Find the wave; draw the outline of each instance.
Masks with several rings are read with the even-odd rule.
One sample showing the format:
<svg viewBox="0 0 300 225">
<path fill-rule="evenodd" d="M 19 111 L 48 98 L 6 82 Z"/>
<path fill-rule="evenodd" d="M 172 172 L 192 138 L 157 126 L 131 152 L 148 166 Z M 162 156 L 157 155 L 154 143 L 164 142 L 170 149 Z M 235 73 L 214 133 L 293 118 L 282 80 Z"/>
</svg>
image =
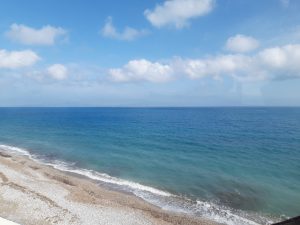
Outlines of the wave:
<svg viewBox="0 0 300 225">
<path fill-rule="evenodd" d="M 70 163 L 58 160 L 49 160 L 45 157 L 43 157 L 30 153 L 28 150 L 18 147 L 0 144 L 0 149 L 9 152 L 29 157 L 31 159 L 38 162 L 52 167 L 59 170 L 84 176 L 93 180 L 100 184 L 108 186 L 116 190 L 128 192 L 134 194 L 134 195 L 143 199 L 148 202 L 165 210 L 176 212 L 189 214 L 209 219 L 221 223 L 229 225 L 257 225 L 261 224 L 268 225 L 274 223 L 274 220 L 256 213 L 250 213 L 240 210 L 236 210 L 210 202 L 199 200 L 192 200 L 188 198 L 170 193 L 156 188 L 140 184 L 140 183 L 130 181 L 110 176 L 110 175 L 92 170 L 81 168 L 77 168 L 74 163 Z"/>
</svg>

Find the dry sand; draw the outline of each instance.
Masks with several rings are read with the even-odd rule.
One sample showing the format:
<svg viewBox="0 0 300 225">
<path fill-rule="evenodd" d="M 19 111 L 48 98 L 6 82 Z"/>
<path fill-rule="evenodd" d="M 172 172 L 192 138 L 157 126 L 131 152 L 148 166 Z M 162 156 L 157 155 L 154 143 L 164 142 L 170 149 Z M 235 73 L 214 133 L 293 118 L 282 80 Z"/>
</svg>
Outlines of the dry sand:
<svg viewBox="0 0 300 225">
<path fill-rule="evenodd" d="M 216 223 L 204 219 L 194 218 L 187 215 L 171 213 L 154 206 L 136 197 L 122 193 L 111 191 L 97 185 L 91 180 L 71 175 L 34 161 L 26 157 L 0 151 L 0 217 L 2 217 L 21 224 L 28 225 L 68 224 L 111 225 L 160 225 L 175 224 L 194 225 L 198 224 L 205 225 L 215 225 Z"/>
</svg>

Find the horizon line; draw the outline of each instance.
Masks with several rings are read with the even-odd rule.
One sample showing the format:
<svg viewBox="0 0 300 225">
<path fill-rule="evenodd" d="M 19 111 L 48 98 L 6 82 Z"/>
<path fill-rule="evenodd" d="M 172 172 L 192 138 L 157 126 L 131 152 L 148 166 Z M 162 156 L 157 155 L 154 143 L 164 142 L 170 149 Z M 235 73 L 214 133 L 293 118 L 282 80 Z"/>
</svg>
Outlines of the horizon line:
<svg viewBox="0 0 300 225">
<path fill-rule="evenodd" d="M 0 108 L 300 108 L 300 105 L 272 105 L 268 106 L 254 105 L 227 105 L 229 106 L 223 105 L 225 106 L 219 105 L 213 105 L 211 106 L 0 106 Z"/>
</svg>

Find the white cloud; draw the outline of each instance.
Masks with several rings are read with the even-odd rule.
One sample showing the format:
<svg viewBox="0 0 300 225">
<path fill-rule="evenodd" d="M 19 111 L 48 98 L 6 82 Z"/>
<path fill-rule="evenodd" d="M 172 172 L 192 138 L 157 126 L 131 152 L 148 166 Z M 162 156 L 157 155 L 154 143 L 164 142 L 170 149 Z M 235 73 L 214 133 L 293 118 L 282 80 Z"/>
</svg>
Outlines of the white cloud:
<svg viewBox="0 0 300 225">
<path fill-rule="evenodd" d="M 254 38 L 252 37 L 239 34 L 238 35 L 231 37 L 227 40 L 225 48 L 230 51 L 235 52 L 243 53 L 248 52 L 254 50 L 259 47 L 259 42 Z"/>
<path fill-rule="evenodd" d="M 184 27 L 188 25 L 190 19 L 205 15 L 209 13 L 213 9 L 214 5 L 214 0 L 167 0 L 161 5 L 156 5 L 155 10 L 148 10 L 150 9 L 145 10 L 144 14 L 151 24 L 156 27 L 161 27 L 170 25 L 175 27 L 179 29 Z"/>
<path fill-rule="evenodd" d="M 252 56 L 250 56 L 243 54 L 223 55 L 217 56 L 207 59 L 179 60 L 177 64 L 177 72 L 187 75 L 191 78 L 201 78 L 207 76 L 218 77 L 226 75 L 233 77 L 239 80 L 255 80 L 278 79 L 300 78 L 300 45 L 286 45 L 284 46 L 265 49 Z"/>
<path fill-rule="evenodd" d="M 173 62 L 173 66 L 178 69 L 176 69 L 178 73 L 184 74 L 193 79 L 201 78 L 207 76 L 211 76 L 215 78 L 219 78 L 222 74 L 231 74 L 236 72 L 234 71 L 241 71 L 245 69 L 249 63 L 250 59 L 248 57 L 241 55 L 221 55 L 212 58 L 202 59 L 178 59 Z"/>
<path fill-rule="evenodd" d="M 140 60 L 134 60 L 130 61 L 125 65 L 121 68 L 117 69 L 111 69 L 109 70 L 109 74 L 112 78 L 113 80 L 118 82 L 137 81 L 163 82 L 167 81 L 171 79 L 172 70 L 171 66 L 162 64 L 157 62 L 153 63 L 147 60 L 143 59 L 138 59 Z"/>
<path fill-rule="evenodd" d="M 257 64 L 262 67 L 274 78 L 280 79 L 297 77 L 300 78 L 300 44 L 294 45 L 287 45 L 280 47 L 269 48 L 262 51 L 257 55 Z"/>
<path fill-rule="evenodd" d="M 245 55 L 243 54 L 227 55 L 218 56 L 208 60 L 206 59 L 197 60 L 199 65 L 205 64 L 204 68 L 200 66 L 194 68 L 194 77 L 200 77 L 212 75 L 213 76 L 229 75 L 240 80 L 254 80 L 277 79 L 300 78 L 300 45 L 297 44 L 293 45 L 287 45 L 279 47 L 268 48 L 263 50 L 252 56 Z"/>
<path fill-rule="evenodd" d="M 67 34 L 67 31 L 62 28 L 58 27 L 53 27 L 48 25 L 43 27 L 39 29 L 32 28 L 21 24 L 13 24 L 10 26 L 10 30 L 6 32 L 6 36 L 13 41 L 23 44 L 28 45 L 51 45 L 55 44 L 55 41 L 64 36 Z"/>
<path fill-rule="evenodd" d="M 47 70 L 47 74 L 53 78 L 53 79 L 58 80 L 63 80 L 67 78 L 68 76 L 68 71 L 67 67 L 63 66 L 65 65 L 59 64 L 55 64 L 53 65 L 48 67 Z"/>
<path fill-rule="evenodd" d="M 218 55 L 210 58 L 188 59 L 176 58 L 172 59 L 166 64 L 162 64 L 158 62 L 151 62 L 144 59 L 130 61 L 124 67 L 117 69 L 110 69 L 109 74 L 113 79 L 114 81 L 123 82 L 142 80 L 152 82 L 161 82 L 168 81 L 177 76 L 186 76 L 192 79 L 198 79 L 206 77 L 211 77 L 218 80 L 224 76 L 229 76 L 240 81 L 252 81 L 278 79 L 300 78 L 300 45 L 295 45 L 288 45 L 265 49 L 252 56 L 241 54 L 230 54 Z"/>
<path fill-rule="evenodd" d="M 266 49 L 259 53 L 259 58 L 261 61 L 261 63 L 269 67 L 274 68 L 279 68 L 284 67 L 287 63 L 288 57 L 285 50 L 288 47 L 286 46 L 282 48 L 278 47 Z"/>
<path fill-rule="evenodd" d="M 102 34 L 102 36 L 109 38 L 120 40 L 130 41 L 138 38 L 147 34 L 148 32 L 145 30 L 139 30 L 129 27 L 124 27 L 126 28 L 122 31 L 124 32 L 118 32 L 114 26 L 111 17 L 108 17 L 105 24 L 100 33 Z"/>
<path fill-rule="evenodd" d="M 11 69 L 20 68 L 22 67 L 31 66 L 37 62 L 40 58 L 36 53 L 30 50 L 16 51 L 14 51 L 0 50 L 0 68 L 6 68 Z"/>
</svg>

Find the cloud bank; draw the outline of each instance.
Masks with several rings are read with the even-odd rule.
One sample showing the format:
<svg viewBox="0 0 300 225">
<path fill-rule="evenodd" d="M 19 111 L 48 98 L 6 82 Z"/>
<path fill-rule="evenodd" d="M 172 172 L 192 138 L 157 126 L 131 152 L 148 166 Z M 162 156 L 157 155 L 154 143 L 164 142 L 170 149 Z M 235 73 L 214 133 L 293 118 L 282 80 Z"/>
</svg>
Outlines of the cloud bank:
<svg viewBox="0 0 300 225">
<path fill-rule="evenodd" d="M 0 68 L 13 69 L 30 66 L 34 65 L 40 58 L 36 53 L 30 50 L 16 51 L 9 51 L 1 49 L 0 50 Z"/>
<path fill-rule="evenodd" d="M 6 36 L 11 40 L 25 45 L 54 45 L 55 43 L 58 39 L 66 36 L 67 32 L 65 29 L 59 27 L 55 27 L 48 25 L 43 27 L 39 29 L 32 28 L 25 25 L 15 23 L 10 26 L 10 30 L 6 32 Z"/>
<path fill-rule="evenodd" d="M 150 9 L 145 10 L 144 14 L 149 22 L 154 26 L 159 28 L 166 26 L 173 26 L 178 29 L 182 28 L 188 25 L 190 19 L 205 15 L 212 11 L 214 4 L 214 0 L 166 0 L 162 5 L 158 5 L 152 10 L 148 10 Z"/>
<path fill-rule="evenodd" d="M 224 76 L 229 76 L 240 81 L 252 81 L 278 79 L 283 79 L 300 78 L 300 47 L 299 43 L 294 45 L 286 45 L 279 47 L 268 48 L 261 51 L 256 54 L 251 56 L 243 54 L 223 54 L 205 58 L 194 59 L 172 58 L 166 65 L 159 62 L 153 62 L 143 59 L 129 61 L 127 64 L 120 68 L 110 69 L 108 72 L 114 81 L 123 82 L 135 81 L 164 82 L 171 80 L 173 78 L 181 76 L 186 76 L 192 79 L 198 79 L 206 77 L 210 77 L 216 79 L 220 79 Z"/>
</svg>

